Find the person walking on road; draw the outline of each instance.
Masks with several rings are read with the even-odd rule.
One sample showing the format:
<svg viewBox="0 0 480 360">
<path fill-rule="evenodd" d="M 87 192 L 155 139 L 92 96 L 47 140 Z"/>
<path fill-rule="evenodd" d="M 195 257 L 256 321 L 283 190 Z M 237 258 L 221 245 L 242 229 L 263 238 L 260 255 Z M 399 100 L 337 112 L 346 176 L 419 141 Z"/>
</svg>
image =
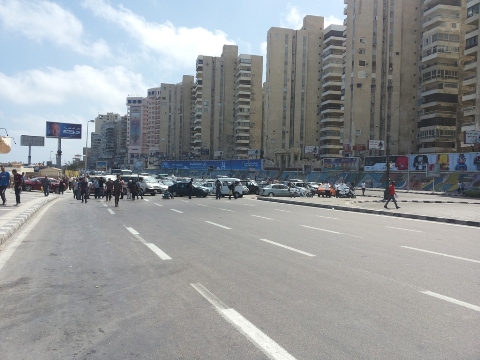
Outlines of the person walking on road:
<svg viewBox="0 0 480 360">
<path fill-rule="evenodd" d="M 365 196 L 366 184 L 364 180 L 361 184 L 362 194 L 362 196 Z"/>
<path fill-rule="evenodd" d="M 20 195 L 22 188 L 22 184 L 23 180 L 22 175 L 18 173 L 16 169 L 13 169 L 12 172 L 13 174 L 14 188 L 16 200 L 16 204 L 13 206 L 17 206 L 20 205 Z"/>
<path fill-rule="evenodd" d="M 119 200 L 120 196 L 123 192 L 123 183 L 120 175 L 117 175 L 117 179 L 114 181 L 113 182 L 113 191 L 115 203 L 115 207 L 119 207 Z"/>
<path fill-rule="evenodd" d="M 96 177 L 93 183 L 94 189 L 94 198 L 96 199 L 100 197 L 100 195 L 99 197 L 100 191 L 99 182 L 97 178 Z"/>
<path fill-rule="evenodd" d="M 187 186 L 188 186 L 188 191 L 189 199 L 191 199 L 193 191 L 193 178 L 191 178 Z"/>
<path fill-rule="evenodd" d="M 141 199 L 143 199 L 143 190 L 141 184 L 142 186 L 142 180 L 139 179 L 135 184 L 136 184 L 137 196 L 137 200 L 140 195 Z"/>
<path fill-rule="evenodd" d="M 222 184 L 220 180 L 218 178 L 215 183 L 216 195 L 216 199 L 221 199 L 222 194 L 221 192 Z"/>
<path fill-rule="evenodd" d="M 81 194 L 82 204 L 83 202 L 87 203 L 88 195 L 88 182 L 86 178 L 82 178 L 80 182 L 79 187 Z"/>
<path fill-rule="evenodd" d="M 111 201 L 113 188 L 114 184 L 114 183 L 111 178 L 109 178 L 106 183 L 106 191 L 105 195 L 106 201 Z"/>
<path fill-rule="evenodd" d="M 390 201 L 393 201 L 396 207 L 396 209 L 398 209 L 400 208 L 397 203 L 396 198 L 395 181 L 392 181 L 390 186 L 389 187 L 389 198 L 386 203 L 385 202 L 384 208 L 388 208 L 387 206 Z"/>
<path fill-rule="evenodd" d="M 49 180 L 46 174 L 43 180 L 43 188 L 44 194 L 45 196 L 49 196 L 50 186 L 50 178 Z"/>
<path fill-rule="evenodd" d="M 5 167 L 1 165 L 0 171 L 1 169 L 0 176 L 0 194 L 2 201 L 2 205 L 5 205 L 7 201 L 5 196 L 5 192 L 8 187 L 10 187 L 11 183 L 10 173 L 5 171 Z"/>
<path fill-rule="evenodd" d="M 74 178 L 73 181 L 72 186 L 74 199 L 77 200 L 79 199 L 78 195 L 79 185 L 78 179 Z"/>
</svg>

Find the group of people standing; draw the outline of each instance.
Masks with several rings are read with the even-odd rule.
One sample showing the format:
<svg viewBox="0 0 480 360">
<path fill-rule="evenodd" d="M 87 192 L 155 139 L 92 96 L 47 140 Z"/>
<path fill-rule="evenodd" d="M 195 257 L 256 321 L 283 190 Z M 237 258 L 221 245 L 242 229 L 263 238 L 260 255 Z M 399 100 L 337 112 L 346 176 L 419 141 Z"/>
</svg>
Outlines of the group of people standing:
<svg viewBox="0 0 480 360">
<path fill-rule="evenodd" d="M 10 187 L 12 183 L 12 178 L 9 172 L 5 171 L 5 167 L 1 165 L 0 172 L 0 196 L 2 200 L 2 205 L 6 205 L 7 200 L 5 195 L 6 189 Z M 12 169 L 13 179 L 13 185 L 15 193 L 16 200 L 16 204 L 13 206 L 17 206 L 21 204 L 20 195 L 24 185 L 24 173 L 18 173 L 16 169 Z"/>
</svg>

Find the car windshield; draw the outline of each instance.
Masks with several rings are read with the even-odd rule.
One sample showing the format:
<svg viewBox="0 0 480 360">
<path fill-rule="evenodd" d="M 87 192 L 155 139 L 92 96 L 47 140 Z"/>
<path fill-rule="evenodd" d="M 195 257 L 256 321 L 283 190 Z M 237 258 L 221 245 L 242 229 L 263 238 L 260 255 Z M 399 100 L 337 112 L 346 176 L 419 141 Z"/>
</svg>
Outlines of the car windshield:
<svg viewBox="0 0 480 360">
<path fill-rule="evenodd" d="M 160 182 L 165 185 L 170 186 L 174 184 L 174 182 L 170 180 L 164 180 Z"/>
<path fill-rule="evenodd" d="M 145 176 L 143 179 L 144 182 L 147 183 L 157 183 L 157 180 L 154 178 L 150 176 Z"/>
</svg>

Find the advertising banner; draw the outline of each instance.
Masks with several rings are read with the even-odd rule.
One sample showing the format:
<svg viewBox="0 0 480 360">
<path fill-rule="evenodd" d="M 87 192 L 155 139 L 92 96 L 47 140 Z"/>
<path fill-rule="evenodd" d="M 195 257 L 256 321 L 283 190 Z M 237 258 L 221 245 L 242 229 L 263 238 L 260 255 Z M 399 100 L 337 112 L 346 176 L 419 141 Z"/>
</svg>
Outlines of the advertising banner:
<svg viewBox="0 0 480 360">
<path fill-rule="evenodd" d="M 340 158 L 323 158 L 323 170 L 346 171 L 359 171 L 359 158 L 355 157 L 344 157 Z"/>
<path fill-rule="evenodd" d="M 257 149 L 248 149 L 248 156 L 258 156 L 260 155 L 260 151 Z"/>
<path fill-rule="evenodd" d="M 480 131 L 465 131 L 465 138 L 464 140 L 465 144 L 480 144 Z"/>
<path fill-rule="evenodd" d="M 263 160 L 259 159 L 253 159 L 249 160 L 210 160 L 188 161 L 175 160 L 169 161 L 162 161 L 161 169 L 174 169 L 197 170 L 207 170 L 211 169 L 216 170 L 234 170 L 255 171 L 262 170 L 262 164 Z"/>
<path fill-rule="evenodd" d="M 141 107 L 139 106 L 131 106 L 130 109 L 130 146 L 140 146 L 141 144 Z"/>
<path fill-rule="evenodd" d="M 96 170 L 99 171 L 107 171 L 107 162 L 105 161 L 97 161 L 96 164 Z"/>
<path fill-rule="evenodd" d="M 82 125 L 80 124 L 63 123 L 57 122 L 46 122 L 46 138 L 53 138 L 76 139 L 82 139 Z"/>
<path fill-rule="evenodd" d="M 22 146 L 44 146 L 45 141 L 45 137 L 41 136 L 35 136 L 21 135 L 21 139 L 20 144 Z"/>
<path fill-rule="evenodd" d="M 386 171 L 386 156 L 371 156 L 369 157 L 365 157 L 364 171 Z M 399 155 L 389 155 L 390 171 L 408 170 L 409 159 L 408 156 Z"/>
<path fill-rule="evenodd" d="M 369 140 L 369 149 L 385 150 L 385 145 L 384 141 L 378 140 Z"/>
<path fill-rule="evenodd" d="M 318 155 L 318 147 L 316 146 L 305 146 L 305 154 L 311 154 Z"/>
</svg>

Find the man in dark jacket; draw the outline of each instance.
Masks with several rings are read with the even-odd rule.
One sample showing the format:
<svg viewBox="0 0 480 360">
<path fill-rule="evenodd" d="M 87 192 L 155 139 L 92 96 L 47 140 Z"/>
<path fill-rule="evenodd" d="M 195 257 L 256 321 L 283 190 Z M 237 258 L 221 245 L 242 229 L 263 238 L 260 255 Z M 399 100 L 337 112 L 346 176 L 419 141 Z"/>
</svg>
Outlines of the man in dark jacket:
<svg viewBox="0 0 480 360">
<path fill-rule="evenodd" d="M 118 207 L 119 205 L 119 200 L 120 196 L 123 192 L 123 183 L 120 175 L 117 175 L 117 179 L 114 181 L 113 182 L 113 190 L 115 202 L 115 207 Z"/>
<path fill-rule="evenodd" d="M 81 194 L 82 204 L 83 202 L 87 203 L 88 195 L 88 182 L 86 178 L 84 178 L 86 177 L 82 178 L 79 185 L 79 189 Z"/>
</svg>

